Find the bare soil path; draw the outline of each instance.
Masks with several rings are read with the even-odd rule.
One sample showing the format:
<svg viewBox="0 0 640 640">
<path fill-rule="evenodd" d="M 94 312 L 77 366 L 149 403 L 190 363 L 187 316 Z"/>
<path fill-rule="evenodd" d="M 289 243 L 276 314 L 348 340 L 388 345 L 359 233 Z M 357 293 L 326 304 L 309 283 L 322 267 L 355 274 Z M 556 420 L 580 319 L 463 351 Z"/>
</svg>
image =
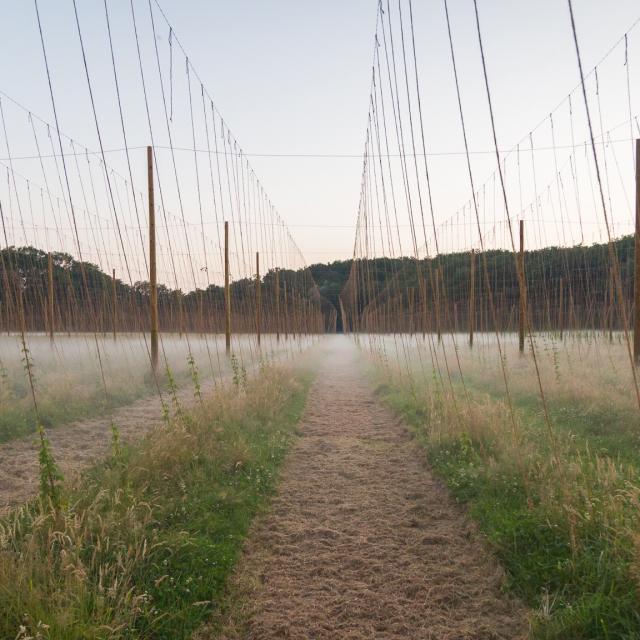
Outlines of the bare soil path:
<svg viewBox="0 0 640 640">
<path fill-rule="evenodd" d="M 377 401 L 359 366 L 357 352 L 345 338 L 336 338 L 311 390 L 301 429 L 302 436 L 296 443 L 285 465 L 279 490 L 270 510 L 255 522 L 232 586 L 236 603 L 224 624 L 223 638 L 263 639 L 408 639 L 413 640 L 514 639 L 527 637 L 527 609 L 500 591 L 503 574 L 460 509 L 452 501 L 424 464 L 424 455 L 399 420 Z M 204 629 L 197 638 L 210 638 L 212 633 Z"/>
</svg>

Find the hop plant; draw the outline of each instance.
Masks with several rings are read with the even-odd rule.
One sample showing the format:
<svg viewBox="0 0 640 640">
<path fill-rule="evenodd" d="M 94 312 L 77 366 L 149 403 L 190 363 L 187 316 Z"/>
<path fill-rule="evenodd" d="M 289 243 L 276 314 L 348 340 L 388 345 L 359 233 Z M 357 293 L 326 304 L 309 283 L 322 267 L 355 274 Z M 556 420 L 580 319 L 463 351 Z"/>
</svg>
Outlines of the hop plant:
<svg viewBox="0 0 640 640">
<path fill-rule="evenodd" d="M 174 377 L 168 363 L 166 363 L 166 371 L 168 388 L 171 395 L 174 407 L 175 413 L 178 417 L 182 413 L 182 409 L 177 393 L 177 385 Z"/>
<path fill-rule="evenodd" d="M 247 391 L 248 382 L 247 371 L 244 365 L 245 364 L 242 364 L 240 374 L 240 384 L 243 390 Z"/>
<path fill-rule="evenodd" d="M 202 404 L 201 387 L 199 379 L 199 374 L 195 360 L 191 351 L 188 352 L 187 362 L 189 366 L 192 380 L 194 385 L 194 395 Z"/>
<path fill-rule="evenodd" d="M 240 369 L 238 360 L 235 354 L 232 354 L 230 360 L 231 365 L 232 369 L 232 376 L 233 382 L 236 387 L 239 387 L 241 382 L 240 373 Z"/>
<path fill-rule="evenodd" d="M 56 463 L 51 451 L 50 443 L 47 437 L 43 426 L 41 424 L 37 427 L 40 440 L 39 456 L 39 467 L 40 495 L 43 500 L 50 500 L 56 510 L 60 507 L 60 482 L 64 479 Z"/>
<path fill-rule="evenodd" d="M 117 459 L 121 456 L 122 452 L 121 437 L 119 429 L 117 425 L 112 421 L 111 424 L 111 448 L 112 456 Z"/>
</svg>

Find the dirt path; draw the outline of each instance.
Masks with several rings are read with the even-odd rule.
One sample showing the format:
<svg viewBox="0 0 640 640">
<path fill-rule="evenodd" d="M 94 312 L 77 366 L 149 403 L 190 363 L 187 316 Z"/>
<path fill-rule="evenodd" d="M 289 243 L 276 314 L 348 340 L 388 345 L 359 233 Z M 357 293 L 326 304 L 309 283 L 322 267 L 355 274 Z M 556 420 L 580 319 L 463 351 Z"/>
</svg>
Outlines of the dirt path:
<svg viewBox="0 0 640 640">
<path fill-rule="evenodd" d="M 444 640 L 525 638 L 528 628 L 526 609 L 499 592 L 503 573 L 489 557 L 470 524 L 425 466 L 423 455 L 398 420 L 376 400 L 356 361 L 357 353 L 342 340 L 327 358 L 311 391 L 299 439 L 286 462 L 279 491 L 269 512 L 255 523 L 233 585 L 240 603 L 226 622 L 224 638 L 265 639 L 274 638 Z M 197 637 L 209 638 L 207 630 Z"/>
<path fill-rule="evenodd" d="M 111 440 L 111 416 L 102 416 L 72 423 L 47 431 L 55 459 L 65 475 L 77 472 L 91 463 L 105 456 L 109 448 Z M 30 436 L 0 444 L 0 514 L 7 511 L 12 506 L 23 503 L 38 492 L 38 476 L 39 472 L 37 452 L 38 448 L 37 435 Z M 116 409 L 114 413 L 114 421 L 118 428 L 123 441 L 130 441 L 143 435 L 163 420 L 161 403 L 157 394 Z M 183 407 L 195 403 L 193 386 L 187 386 L 176 393 Z M 203 385 L 203 394 L 213 385 L 206 381 Z M 163 394 L 166 402 L 171 402 L 170 395 Z"/>
</svg>

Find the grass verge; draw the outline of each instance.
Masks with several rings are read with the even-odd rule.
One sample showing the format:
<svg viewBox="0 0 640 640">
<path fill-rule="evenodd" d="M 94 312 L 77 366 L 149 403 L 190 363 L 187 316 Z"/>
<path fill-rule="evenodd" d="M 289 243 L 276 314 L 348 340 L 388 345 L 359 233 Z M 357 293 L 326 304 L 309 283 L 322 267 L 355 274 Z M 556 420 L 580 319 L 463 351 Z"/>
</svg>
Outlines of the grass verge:
<svg viewBox="0 0 640 640">
<path fill-rule="evenodd" d="M 523 405 L 512 422 L 508 408 L 495 397 L 471 392 L 467 403 L 463 393 L 456 394 L 457 400 L 425 381 L 412 387 L 377 373 L 378 395 L 408 422 L 423 445 L 432 468 L 444 480 L 455 498 L 467 507 L 507 571 L 507 588 L 523 599 L 534 611 L 532 637 L 547 640 L 628 640 L 640 638 L 640 475 L 637 466 L 593 450 L 585 437 L 574 437 L 571 423 L 556 431 L 555 447 L 545 433 L 540 417 Z"/>
<path fill-rule="evenodd" d="M 80 420 L 100 416 L 144 398 L 157 395 L 157 386 L 149 374 L 140 376 L 134 380 L 124 375 L 120 380 L 115 375 L 108 383 L 109 394 L 106 398 L 102 382 L 98 375 L 93 372 L 83 377 L 81 373 L 73 377 L 63 376 L 53 381 L 47 379 L 43 385 L 36 377 L 40 421 L 46 429 L 56 428 Z M 0 384 L 0 443 L 8 442 L 12 440 L 34 434 L 37 430 L 37 421 L 33 409 L 28 380 L 12 380 L 11 386 Z M 173 384 L 179 388 L 191 382 L 191 375 L 188 371 L 172 372 L 174 377 Z M 158 378 L 158 384 L 164 394 L 170 391 L 167 375 L 163 372 Z"/>
<path fill-rule="evenodd" d="M 49 638 L 58 640 L 119 639 L 185 639 L 215 611 L 252 519 L 275 488 L 278 468 L 291 441 L 303 409 L 311 375 L 292 375 L 282 369 L 268 367 L 242 385 L 215 392 L 197 412 L 179 413 L 169 426 L 156 430 L 137 445 L 114 452 L 109 459 L 86 472 L 79 483 L 64 487 L 64 507 L 57 513 L 37 500 L 11 514 L 0 523 L 0 638 Z"/>
</svg>

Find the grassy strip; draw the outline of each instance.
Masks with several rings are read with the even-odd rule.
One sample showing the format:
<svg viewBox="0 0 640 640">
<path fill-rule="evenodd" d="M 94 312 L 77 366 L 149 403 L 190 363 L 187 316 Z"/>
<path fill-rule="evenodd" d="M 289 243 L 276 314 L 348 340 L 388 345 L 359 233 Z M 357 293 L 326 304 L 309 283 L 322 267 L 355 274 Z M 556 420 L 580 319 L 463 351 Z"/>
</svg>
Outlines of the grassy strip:
<svg viewBox="0 0 640 640">
<path fill-rule="evenodd" d="M 547 393 L 546 397 L 551 421 L 555 429 L 570 433 L 593 452 L 632 464 L 640 467 L 640 432 L 638 428 L 637 407 L 618 406 L 614 401 L 601 401 L 601 398 L 585 400 L 576 395 L 556 393 Z M 540 410 L 540 396 L 536 385 L 531 385 L 526 393 L 519 392 L 512 394 L 524 422 L 532 426 L 537 425 L 540 430 L 545 428 L 544 418 Z M 498 401 L 504 397 L 504 391 L 491 382 L 467 376 L 464 381 L 467 389 L 472 390 L 476 396 L 489 396 Z"/>
<path fill-rule="evenodd" d="M 83 419 L 99 416 L 143 398 L 157 394 L 156 385 L 149 374 L 135 382 L 128 378 L 108 380 L 109 397 L 107 402 L 101 380 L 95 374 L 74 380 L 60 380 L 56 382 L 40 385 L 37 377 L 38 405 L 42 425 L 47 429 L 58 427 Z M 27 383 L 14 383 L 10 391 L 4 386 L 0 392 L 0 444 L 37 432 L 37 422 L 33 411 L 31 395 Z M 173 372 L 174 384 L 181 385 L 191 382 L 191 375 L 187 370 L 177 373 Z M 158 382 L 164 394 L 169 388 L 166 375 L 162 374 Z"/>
<path fill-rule="evenodd" d="M 555 450 L 542 428 L 540 417 L 527 407 L 520 411 L 514 428 L 507 407 L 497 399 L 473 393 L 467 405 L 463 393 L 457 394 L 457 407 L 445 393 L 418 391 L 431 388 L 427 381 L 414 385 L 414 392 L 404 384 L 379 378 L 378 392 L 382 399 L 408 422 L 424 446 L 429 461 L 436 473 L 444 479 L 455 498 L 467 506 L 507 571 L 508 587 L 536 611 L 532 637 L 550 640 L 630 639 L 640 637 L 640 535 L 640 486 L 637 466 L 617 462 L 590 449 L 587 440 L 572 436 L 573 419 L 558 432 Z M 569 415 L 580 415 L 580 408 L 576 407 Z M 607 432 L 604 427 L 590 426 L 597 431 Z M 590 419 L 597 419 L 598 412 L 591 412 Z"/>
<path fill-rule="evenodd" d="M 136 446 L 115 452 L 113 456 L 84 475 L 81 483 L 65 488 L 65 508 L 57 514 L 36 502 L 10 515 L 0 526 L 0 638 L 72 640 L 141 638 L 172 639 L 186 638 L 215 611 L 251 521 L 275 487 L 279 465 L 291 441 L 303 409 L 311 376 L 295 377 L 279 368 L 267 368 L 244 385 L 216 392 L 197 413 L 179 414 L 170 426 L 155 431 Z"/>
<path fill-rule="evenodd" d="M 109 402 L 107 402 L 103 391 L 98 387 L 95 391 L 73 392 L 70 384 L 68 393 L 50 397 L 47 393 L 41 394 L 42 401 L 39 405 L 42 423 L 47 429 L 64 425 L 82 419 L 102 415 L 111 410 L 130 403 L 152 393 L 153 389 L 150 385 L 114 389 L 110 394 Z M 32 399 L 25 394 L 18 399 L 7 399 L 0 411 L 0 443 L 6 442 L 35 433 L 37 428 L 36 421 L 32 407 L 29 403 Z"/>
</svg>

